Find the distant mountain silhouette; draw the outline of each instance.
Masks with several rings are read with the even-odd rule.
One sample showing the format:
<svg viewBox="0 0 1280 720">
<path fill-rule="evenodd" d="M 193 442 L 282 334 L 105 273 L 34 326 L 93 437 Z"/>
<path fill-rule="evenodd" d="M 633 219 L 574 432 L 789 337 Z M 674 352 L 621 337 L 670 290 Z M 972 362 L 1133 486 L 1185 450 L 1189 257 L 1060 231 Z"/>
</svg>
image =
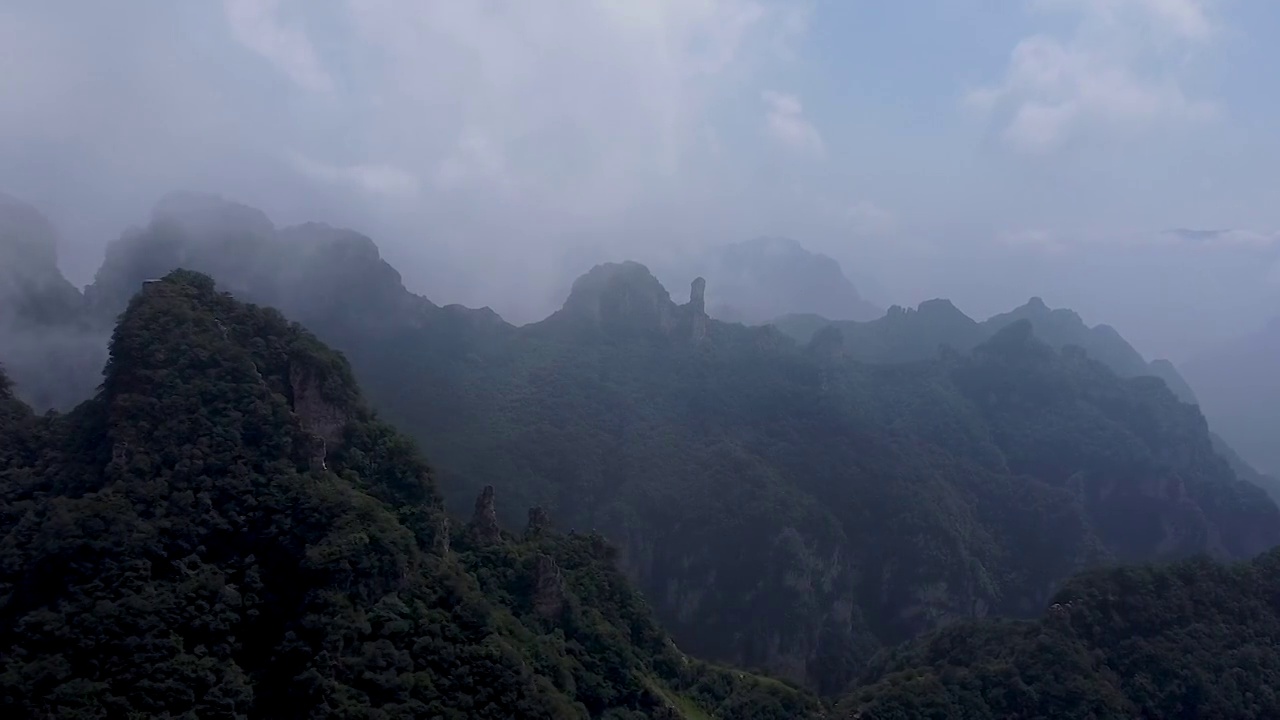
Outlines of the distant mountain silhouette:
<svg viewBox="0 0 1280 720">
<path fill-rule="evenodd" d="M 835 259 L 822 254 L 811 252 L 793 239 L 774 237 L 760 237 L 714 248 L 701 253 L 694 262 L 660 269 L 660 274 L 669 281 L 686 282 L 691 276 L 704 276 L 716 291 L 706 310 L 716 319 L 747 324 L 762 324 L 782 315 L 811 313 L 842 320 L 869 320 L 883 315 L 883 310 L 864 298 Z"/>
</svg>

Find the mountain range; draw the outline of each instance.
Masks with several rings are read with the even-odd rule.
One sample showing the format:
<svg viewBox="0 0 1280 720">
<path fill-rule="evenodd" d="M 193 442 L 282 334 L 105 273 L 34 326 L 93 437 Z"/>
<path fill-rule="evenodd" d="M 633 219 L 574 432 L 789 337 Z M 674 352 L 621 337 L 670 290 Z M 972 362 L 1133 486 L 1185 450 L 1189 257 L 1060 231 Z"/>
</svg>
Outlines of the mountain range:
<svg viewBox="0 0 1280 720">
<path fill-rule="evenodd" d="M 1161 359 L 1149 362 L 1113 328 L 1107 325 L 1088 326 L 1077 313 L 1065 308 L 1050 309 L 1040 297 L 1033 297 L 1024 305 L 981 322 L 971 319 L 947 300 L 937 299 L 922 303 L 915 309 L 893 306 L 881 317 L 865 322 L 832 320 L 817 314 L 789 314 L 772 321 L 779 329 L 802 343 L 809 342 L 823 327 L 834 326 L 843 338 L 842 351 L 852 358 L 866 363 L 887 364 L 918 361 L 933 357 L 944 344 L 965 353 L 1004 328 L 1021 320 L 1031 323 L 1036 336 L 1056 349 L 1076 346 L 1123 377 L 1159 377 L 1179 399 L 1189 403 L 1197 403 L 1195 394 L 1170 361 Z"/>
<path fill-rule="evenodd" d="M 752 327 L 712 317 L 716 285 L 693 278 L 687 300 L 678 303 L 644 265 L 631 262 L 600 264 L 574 282 L 561 309 L 542 321 L 516 328 L 489 310 L 439 305 L 408 292 L 371 239 L 352 231 L 312 224 L 279 229 L 255 209 L 214 198 L 185 195 L 166 198 L 146 226 L 128 231 L 110 246 L 104 264 L 69 316 L 90 329 L 126 323 L 156 288 L 212 298 L 205 281 L 187 273 L 151 284 L 179 267 L 208 274 L 237 300 L 272 306 L 339 351 L 349 370 L 378 414 L 424 448 L 443 499 L 425 504 L 459 515 L 476 514 L 513 528 L 527 521 L 524 508 L 543 507 L 571 539 L 585 535 L 617 550 L 604 564 L 640 591 L 658 624 L 690 656 L 773 674 L 832 698 L 854 689 L 849 703 L 899 702 L 881 681 L 908 668 L 934 667 L 938 638 L 995 632 L 982 618 L 1039 618 L 1079 572 L 1120 563 L 1165 562 L 1206 555 L 1223 562 L 1248 560 L 1280 543 L 1280 510 L 1255 483 L 1242 478 L 1169 363 L 1148 363 L 1114 331 L 1036 302 L 979 324 L 942 300 L 866 322 L 833 322 L 810 314 Z M 691 690 L 700 680 L 659 673 L 656 690 L 613 706 L 555 685 L 571 705 L 634 712 L 688 696 L 711 705 L 776 686 L 779 706 L 810 708 L 804 692 L 759 679 L 703 701 Z M 236 320 L 242 350 L 180 339 L 156 343 L 155 363 L 193 351 L 197 370 L 227 354 L 277 353 L 274 342 L 252 340 L 268 322 L 251 313 Z M 119 328 L 100 395 L 68 416 L 23 421 L 63 428 L 73 418 L 110 410 Z M 473 564 L 485 602 L 509 609 L 521 596 Z M 148 332 L 174 334 L 201 313 L 179 309 L 148 322 Z M 287 428 L 299 400 L 281 382 L 275 422 Z M 269 458 L 290 452 L 261 428 L 249 434 Z M 394 515 L 424 504 L 386 498 Z M 241 422 L 230 410 L 207 428 Z M 164 397 L 155 387 L 140 385 L 133 394 Z M 205 452 L 196 434 L 176 440 Z M 892 648 L 915 654 L 889 664 Z M 637 649 L 643 668 L 659 663 Z M 895 709 L 874 717 L 908 717 Z"/>
</svg>

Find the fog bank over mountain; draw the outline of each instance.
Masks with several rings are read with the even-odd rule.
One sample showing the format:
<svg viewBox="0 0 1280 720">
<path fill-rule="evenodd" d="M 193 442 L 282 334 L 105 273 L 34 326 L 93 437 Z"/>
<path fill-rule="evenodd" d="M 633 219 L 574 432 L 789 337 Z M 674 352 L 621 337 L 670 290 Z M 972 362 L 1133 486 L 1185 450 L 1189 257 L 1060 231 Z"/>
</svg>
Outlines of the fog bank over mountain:
<svg viewBox="0 0 1280 720">
<path fill-rule="evenodd" d="M 273 0 L 68 6 L 36 0 L 13 0 L 0 11 L 0 188 L 39 207 L 61 232 L 60 265 L 77 287 L 90 282 L 106 243 L 171 189 L 191 189 L 247 199 L 282 224 L 319 220 L 375 236 L 410 288 L 442 302 L 490 306 L 515 323 L 544 318 L 571 279 L 600 261 L 637 258 L 654 267 L 760 236 L 787 237 L 840 263 L 863 294 L 881 308 L 946 296 L 976 316 L 991 315 L 1035 295 L 1120 329 L 1144 354 L 1185 359 L 1202 344 L 1257 328 L 1275 313 L 1280 268 L 1277 245 L 1275 108 L 1253 91 L 1275 59 L 1268 39 L 1280 21 L 1262 5 L 1185 0 L 1173 14 L 1160 3 L 1127 3 L 1117 10 L 1077 1 L 982 9 L 929 0 L 927 10 L 878 4 L 723 0 L 632 4 L 560 3 L 551 10 L 509 0 L 488 4 Z M 1028 72 L 1035 56 L 1051 63 L 1043 76 Z"/>
</svg>

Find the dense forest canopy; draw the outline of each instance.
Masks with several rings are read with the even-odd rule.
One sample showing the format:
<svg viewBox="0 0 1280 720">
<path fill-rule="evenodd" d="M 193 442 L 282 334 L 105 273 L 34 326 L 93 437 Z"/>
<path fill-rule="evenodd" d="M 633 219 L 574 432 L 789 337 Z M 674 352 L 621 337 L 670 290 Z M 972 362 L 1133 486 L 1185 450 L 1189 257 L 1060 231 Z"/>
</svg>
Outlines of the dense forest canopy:
<svg viewBox="0 0 1280 720">
<path fill-rule="evenodd" d="M 1229 718 L 1242 720 L 1280 717 L 1280 651 L 1280 549 L 1249 562 L 1229 566 L 1198 559 L 1167 566 L 1120 568 L 1084 574 L 1065 585 L 1039 620 L 972 623 L 945 629 L 882 655 L 865 674 L 865 684 L 843 701 L 840 716 L 860 720 L 914 720 L 918 718 L 1027 719 Z"/>
<path fill-rule="evenodd" d="M 362 401 L 345 360 L 277 312 L 237 302 L 199 274 L 181 271 L 147 284 L 120 318 L 100 393 L 68 414 L 36 416 L 11 396 L 7 377 L 0 384 L 0 703 L 6 717 L 372 718 L 419 717 L 480 718 L 793 718 L 815 713 L 817 702 L 783 683 L 705 664 L 683 654 L 655 624 L 646 605 L 613 567 L 614 549 L 598 534 L 561 534 L 541 511 L 532 511 L 523 535 L 512 535 L 498 526 L 492 491 L 482 494 L 470 523 L 451 523 L 428 467 L 410 441 L 376 418 Z"/>
</svg>

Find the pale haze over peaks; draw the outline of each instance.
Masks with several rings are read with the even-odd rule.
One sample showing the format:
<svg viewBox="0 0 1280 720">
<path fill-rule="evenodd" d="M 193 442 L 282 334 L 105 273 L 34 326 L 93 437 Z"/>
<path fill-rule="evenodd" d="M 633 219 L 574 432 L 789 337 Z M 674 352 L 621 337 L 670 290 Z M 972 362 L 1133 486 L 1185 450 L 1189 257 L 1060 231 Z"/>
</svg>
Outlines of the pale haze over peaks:
<svg viewBox="0 0 1280 720">
<path fill-rule="evenodd" d="M 1280 6 L 1252 0 L 922 0 L 918 2 L 721 0 L 414 2 L 381 0 L 76 3 L 12 0 L 0 7 L 0 189 L 41 207 L 61 230 L 63 269 L 76 284 L 88 283 L 107 243 L 174 188 L 216 192 L 264 209 L 278 224 L 318 220 L 354 227 L 374 237 L 411 288 L 437 301 L 491 306 L 516 323 L 540 318 L 561 302 L 573 277 L 600 260 L 659 261 L 698 248 L 764 235 L 789 237 L 839 260 L 852 277 L 873 276 L 889 296 L 869 298 L 882 305 L 946 297 L 978 319 L 1008 309 L 1034 295 L 1115 327 L 1148 356 L 1185 357 L 1205 342 L 1246 332 L 1280 311 L 1280 97 L 1272 89 Z"/>
</svg>

